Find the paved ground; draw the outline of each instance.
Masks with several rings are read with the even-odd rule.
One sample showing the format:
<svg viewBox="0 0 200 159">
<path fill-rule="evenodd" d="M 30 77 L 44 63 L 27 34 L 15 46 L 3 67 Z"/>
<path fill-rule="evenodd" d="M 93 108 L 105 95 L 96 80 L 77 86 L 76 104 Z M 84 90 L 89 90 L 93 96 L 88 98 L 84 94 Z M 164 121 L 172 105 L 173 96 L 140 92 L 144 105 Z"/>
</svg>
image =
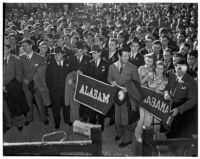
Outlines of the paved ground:
<svg viewBox="0 0 200 159">
<path fill-rule="evenodd" d="M 45 126 L 40 120 L 38 114 L 37 109 L 34 109 L 34 118 L 35 116 L 34 122 L 32 122 L 29 126 L 25 127 L 24 127 L 23 131 L 18 131 L 16 127 L 13 127 L 8 131 L 4 134 L 3 138 L 4 142 L 26 142 L 41 141 L 44 134 L 50 133 L 55 131 L 53 122 L 52 113 L 51 111 L 49 112 L 50 116 L 49 120 L 50 120 L 49 126 Z M 135 152 L 136 152 L 135 148 L 134 143 L 124 148 L 119 148 L 118 145 L 121 141 L 114 141 L 115 135 L 115 129 L 114 125 L 112 126 L 108 126 L 109 120 L 110 119 L 106 118 L 105 123 L 105 129 L 103 133 L 102 132 L 102 136 L 103 142 L 102 140 L 103 146 L 103 155 L 108 156 L 135 156 Z M 87 138 L 73 134 L 72 129 L 73 128 L 69 126 L 63 122 L 63 118 L 62 117 L 60 129 L 66 132 L 67 134 L 67 140 L 84 140 Z"/>
</svg>

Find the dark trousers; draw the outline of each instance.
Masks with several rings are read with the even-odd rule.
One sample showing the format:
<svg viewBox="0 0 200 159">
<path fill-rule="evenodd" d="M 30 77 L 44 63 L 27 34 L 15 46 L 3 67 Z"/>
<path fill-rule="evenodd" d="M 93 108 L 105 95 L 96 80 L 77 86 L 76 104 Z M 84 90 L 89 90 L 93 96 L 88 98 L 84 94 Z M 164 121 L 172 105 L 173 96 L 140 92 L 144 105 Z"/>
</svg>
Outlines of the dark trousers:
<svg viewBox="0 0 200 159">
<path fill-rule="evenodd" d="M 60 125 L 60 119 L 61 121 L 60 112 L 61 108 L 63 108 L 63 113 L 64 121 L 65 123 L 69 123 L 70 121 L 70 107 L 66 107 L 64 103 L 64 93 L 62 92 L 63 93 L 59 92 L 53 92 L 55 93 L 50 93 L 50 95 L 52 103 L 52 110 L 54 119 L 54 123 L 57 125 Z"/>
<path fill-rule="evenodd" d="M 89 122 L 93 124 L 96 124 L 97 120 L 99 125 L 100 124 L 101 124 L 103 128 L 104 125 L 105 117 L 101 114 L 91 109 L 89 111 Z M 98 116 L 98 121 L 96 117 Z"/>
<path fill-rule="evenodd" d="M 87 120 L 89 117 L 89 113 L 90 109 L 87 107 L 81 104 L 80 105 L 79 109 L 80 119 L 81 117 L 84 121 L 88 121 Z"/>
</svg>

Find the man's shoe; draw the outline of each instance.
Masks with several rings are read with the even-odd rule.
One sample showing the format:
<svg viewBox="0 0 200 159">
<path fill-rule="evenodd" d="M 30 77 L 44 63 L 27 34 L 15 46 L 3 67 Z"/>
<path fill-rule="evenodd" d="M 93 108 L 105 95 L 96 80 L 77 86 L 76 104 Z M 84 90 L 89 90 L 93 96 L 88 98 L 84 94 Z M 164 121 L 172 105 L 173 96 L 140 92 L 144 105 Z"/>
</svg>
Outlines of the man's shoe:
<svg viewBox="0 0 200 159">
<path fill-rule="evenodd" d="M 59 129 L 60 127 L 60 125 L 56 124 L 55 125 L 55 129 Z"/>
<path fill-rule="evenodd" d="M 31 121 L 26 121 L 25 123 L 25 127 L 26 126 L 30 125 Z"/>
<path fill-rule="evenodd" d="M 45 125 L 49 125 L 49 122 L 47 118 L 44 122 Z"/>
<path fill-rule="evenodd" d="M 115 138 L 115 142 L 116 141 L 120 140 L 121 137 L 120 136 L 116 136 Z"/>
<path fill-rule="evenodd" d="M 113 125 L 115 122 L 115 120 L 111 118 L 109 124 L 109 126 Z"/>
<path fill-rule="evenodd" d="M 123 143 L 123 142 L 119 144 L 119 147 L 125 147 L 132 143 L 132 141 L 125 143 Z"/>
<path fill-rule="evenodd" d="M 23 129 L 22 125 L 21 127 L 18 127 L 18 131 L 22 131 Z"/>
</svg>

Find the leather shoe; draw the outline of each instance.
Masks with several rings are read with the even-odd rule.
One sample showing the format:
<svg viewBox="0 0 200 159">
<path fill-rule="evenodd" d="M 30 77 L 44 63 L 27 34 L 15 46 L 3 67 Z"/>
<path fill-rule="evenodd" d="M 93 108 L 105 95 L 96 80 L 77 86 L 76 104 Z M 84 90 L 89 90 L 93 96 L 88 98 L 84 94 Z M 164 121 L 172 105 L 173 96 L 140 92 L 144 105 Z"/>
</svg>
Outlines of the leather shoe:
<svg viewBox="0 0 200 159">
<path fill-rule="evenodd" d="M 59 129 L 60 127 L 60 125 L 56 124 L 55 125 L 55 129 Z"/>
<path fill-rule="evenodd" d="M 70 126 L 72 126 L 72 122 L 70 122 L 66 123 Z"/>
<path fill-rule="evenodd" d="M 23 129 L 22 125 L 21 127 L 18 127 L 18 131 L 22 131 Z"/>
<path fill-rule="evenodd" d="M 31 121 L 26 121 L 25 123 L 25 127 L 26 126 L 30 125 Z"/>
<path fill-rule="evenodd" d="M 49 125 L 49 122 L 47 118 L 44 122 L 45 125 Z"/>
<path fill-rule="evenodd" d="M 125 147 L 133 142 L 131 140 L 130 142 L 124 143 L 123 142 L 119 144 L 119 147 Z"/>
<path fill-rule="evenodd" d="M 121 137 L 120 136 L 116 136 L 115 138 L 115 142 L 116 141 L 120 140 Z"/>
</svg>

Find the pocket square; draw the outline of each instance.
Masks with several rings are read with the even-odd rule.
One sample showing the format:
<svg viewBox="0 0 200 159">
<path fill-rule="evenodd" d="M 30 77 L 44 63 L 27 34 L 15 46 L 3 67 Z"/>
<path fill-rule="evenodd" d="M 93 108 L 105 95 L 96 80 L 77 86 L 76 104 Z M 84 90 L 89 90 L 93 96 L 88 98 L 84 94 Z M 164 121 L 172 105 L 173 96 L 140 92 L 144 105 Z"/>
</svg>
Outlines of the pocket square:
<svg viewBox="0 0 200 159">
<path fill-rule="evenodd" d="M 40 65 L 38 64 L 33 65 L 36 67 Z"/>
</svg>

